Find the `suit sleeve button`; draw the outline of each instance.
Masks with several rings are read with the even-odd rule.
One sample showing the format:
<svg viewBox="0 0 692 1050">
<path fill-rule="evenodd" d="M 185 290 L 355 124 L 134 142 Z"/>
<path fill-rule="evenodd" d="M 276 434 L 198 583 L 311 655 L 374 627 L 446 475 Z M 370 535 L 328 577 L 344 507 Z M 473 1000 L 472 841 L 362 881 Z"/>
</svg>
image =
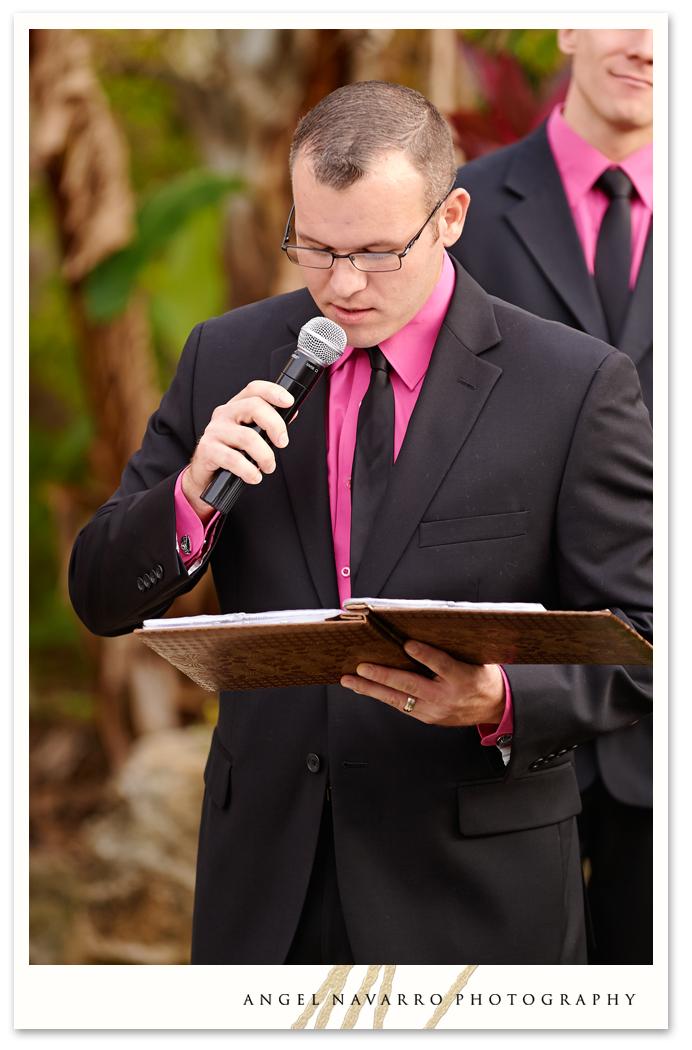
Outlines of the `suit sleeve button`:
<svg viewBox="0 0 692 1050">
<path fill-rule="evenodd" d="M 550 753 L 549 755 L 545 756 L 544 761 L 549 761 L 553 760 L 556 756 L 556 754 L 554 753 Z"/>
<path fill-rule="evenodd" d="M 154 571 L 149 572 L 149 578 L 152 585 L 154 585 L 158 583 L 158 579 Z"/>
<path fill-rule="evenodd" d="M 148 589 L 151 587 L 151 582 L 147 573 L 144 573 L 142 577 L 143 582 L 145 587 Z"/>
<path fill-rule="evenodd" d="M 163 566 L 162 568 L 161 564 L 157 565 L 154 571 L 155 571 L 156 576 L 159 580 L 163 578 L 164 572 Z"/>
<path fill-rule="evenodd" d="M 315 773 L 319 772 L 320 765 L 320 761 L 319 757 L 315 754 L 312 753 L 307 756 L 307 766 L 310 772 Z"/>
<path fill-rule="evenodd" d="M 141 576 L 137 580 L 137 584 L 138 588 L 141 592 L 145 590 L 145 584 Z"/>
</svg>

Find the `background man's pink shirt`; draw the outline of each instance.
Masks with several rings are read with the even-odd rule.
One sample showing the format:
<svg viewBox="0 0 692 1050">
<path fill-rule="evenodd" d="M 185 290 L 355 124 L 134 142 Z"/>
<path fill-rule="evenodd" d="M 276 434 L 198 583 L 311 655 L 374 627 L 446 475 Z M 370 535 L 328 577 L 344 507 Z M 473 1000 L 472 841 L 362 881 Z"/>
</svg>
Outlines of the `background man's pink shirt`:
<svg viewBox="0 0 692 1050">
<path fill-rule="evenodd" d="M 607 168 L 619 166 L 627 173 L 637 191 L 631 200 L 632 254 L 630 277 L 630 289 L 634 288 L 642 259 L 653 211 L 653 144 L 649 143 L 616 165 L 569 126 L 562 115 L 562 103 L 552 111 L 546 126 L 548 140 L 565 192 L 581 244 L 589 273 L 593 274 L 597 241 L 602 220 L 609 204 L 609 199 L 603 191 L 594 188 L 594 183 Z"/>
</svg>

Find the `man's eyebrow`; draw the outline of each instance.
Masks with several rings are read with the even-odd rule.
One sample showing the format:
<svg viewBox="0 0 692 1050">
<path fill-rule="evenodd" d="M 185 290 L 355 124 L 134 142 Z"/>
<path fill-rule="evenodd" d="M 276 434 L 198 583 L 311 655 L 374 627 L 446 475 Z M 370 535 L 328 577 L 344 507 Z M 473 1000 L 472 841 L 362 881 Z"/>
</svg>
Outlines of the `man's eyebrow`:
<svg viewBox="0 0 692 1050">
<path fill-rule="evenodd" d="M 384 240 L 380 241 L 374 241 L 372 244 L 360 247 L 348 254 L 355 254 L 360 252 L 375 251 L 379 252 L 394 251 L 395 249 L 391 242 Z M 327 251 L 334 251 L 334 246 L 328 246 L 304 233 L 297 230 L 295 232 L 296 237 L 321 249 Z M 382 246 L 387 244 L 387 248 Z"/>
</svg>

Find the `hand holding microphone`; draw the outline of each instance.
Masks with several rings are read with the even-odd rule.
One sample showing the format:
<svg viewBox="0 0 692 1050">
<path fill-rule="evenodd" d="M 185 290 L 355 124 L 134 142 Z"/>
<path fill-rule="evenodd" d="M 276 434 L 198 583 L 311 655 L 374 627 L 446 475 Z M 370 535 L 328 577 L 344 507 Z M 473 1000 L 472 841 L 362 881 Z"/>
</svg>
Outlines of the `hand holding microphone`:
<svg viewBox="0 0 692 1050">
<path fill-rule="evenodd" d="M 325 317 L 315 317 L 300 330 L 297 348 L 287 362 L 275 383 L 258 380 L 252 382 L 225 404 L 218 407 L 198 444 L 190 466 L 183 478 L 183 493 L 205 524 L 216 509 L 226 514 L 236 501 L 246 484 L 257 484 L 264 474 L 275 470 L 275 458 L 270 443 L 280 448 L 288 444 L 287 426 L 326 368 L 340 358 L 348 338 L 340 326 Z"/>
</svg>

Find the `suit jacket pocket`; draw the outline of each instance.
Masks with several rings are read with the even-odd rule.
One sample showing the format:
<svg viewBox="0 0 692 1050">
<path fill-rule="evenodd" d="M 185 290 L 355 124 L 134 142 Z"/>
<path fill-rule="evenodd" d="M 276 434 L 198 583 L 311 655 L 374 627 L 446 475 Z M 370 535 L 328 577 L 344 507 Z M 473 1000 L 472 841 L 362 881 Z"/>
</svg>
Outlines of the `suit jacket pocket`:
<svg viewBox="0 0 692 1050">
<path fill-rule="evenodd" d="M 525 511 L 512 512 L 427 522 L 420 522 L 419 527 L 419 547 L 436 546 L 481 540 L 508 538 L 526 534 L 529 512 Z"/>
<path fill-rule="evenodd" d="M 466 836 L 477 836 L 525 830 L 560 822 L 581 812 L 581 801 L 573 765 L 571 760 L 556 766 L 510 781 L 502 779 L 462 782 L 457 785 L 460 832 Z"/>
<path fill-rule="evenodd" d="M 204 781 L 206 789 L 211 799 L 220 809 L 226 805 L 229 795 L 230 777 L 232 765 L 231 757 L 219 741 L 217 730 L 214 729 L 210 750 L 204 772 Z"/>
</svg>

